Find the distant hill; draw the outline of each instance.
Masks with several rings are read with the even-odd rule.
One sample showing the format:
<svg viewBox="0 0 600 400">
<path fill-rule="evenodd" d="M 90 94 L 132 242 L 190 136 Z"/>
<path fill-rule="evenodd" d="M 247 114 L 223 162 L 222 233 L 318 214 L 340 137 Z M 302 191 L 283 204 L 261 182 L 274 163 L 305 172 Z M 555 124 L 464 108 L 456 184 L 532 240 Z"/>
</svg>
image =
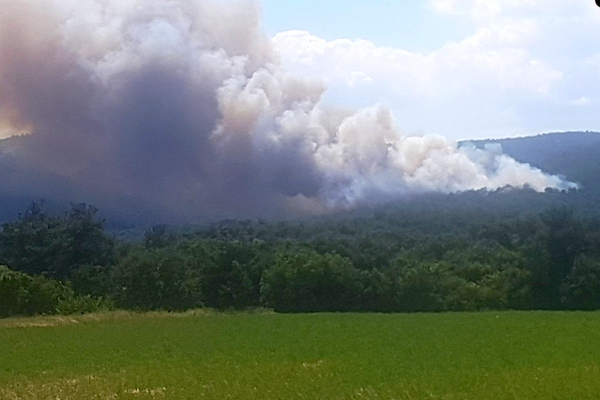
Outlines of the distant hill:
<svg viewBox="0 0 600 400">
<path fill-rule="evenodd" d="M 531 165 L 551 174 L 563 175 L 567 179 L 581 185 L 581 191 L 567 193 L 539 194 L 530 190 L 512 191 L 500 190 L 494 193 L 482 191 L 450 195 L 434 194 L 408 197 L 398 202 L 373 208 L 369 207 L 349 213 L 340 213 L 350 218 L 357 215 L 367 215 L 375 210 L 382 209 L 394 212 L 399 211 L 405 219 L 409 215 L 433 213 L 455 213 L 486 215 L 505 215 L 526 212 L 537 212 L 559 204 L 567 204 L 579 213 L 600 216 L 600 132 L 565 132 L 543 134 L 538 136 L 508 139 L 471 141 L 476 146 L 480 148 L 490 143 L 500 143 L 504 152 L 517 160 Z M 111 227 L 118 229 L 162 223 L 165 216 L 129 198 L 112 199 L 108 200 L 81 194 L 77 187 L 71 186 L 59 178 L 48 174 L 28 181 L 17 190 L 9 190 L 12 185 L 9 178 L 0 179 L 0 223 L 15 218 L 32 200 L 39 200 L 35 193 L 55 193 L 56 195 L 45 198 L 48 208 L 58 210 L 65 209 L 70 201 L 78 202 L 80 198 L 97 198 L 97 205 Z M 0 154 L 18 147 L 25 137 L 0 140 Z"/>
<path fill-rule="evenodd" d="M 588 190 L 600 195 L 600 132 L 565 132 L 563 133 L 550 133 L 529 137 L 506 139 L 476 141 L 472 142 L 478 147 L 491 143 L 497 143 L 501 145 L 504 152 L 519 161 L 532 165 L 552 174 L 564 175 L 568 179 L 582 185 L 582 189 Z"/>
<path fill-rule="evenodd" d="M 549 133 L 536 136 L 506 139 L 471 141 L 476 147 L 482 147 L 487 144 L 496 143 L 501 145 L 504 153 L 521 162 L 527 163 L 548 173 L 563 176 L 567 179 L 580 185 L 580 190 L 563 195 L 553 195 L 542 198 L 530 197 L 522 194 L 515 197 L 521 198 L 523 208 L 539 209 L 560 204 L 565 204 L 571 207 L 580 214 L 600 217 L 600 132 L 563 132 L 561 133 Z M 499 202 L 513 202 L 514 200 L 506 197 Z M 519 204 L 518 200 L 513 204 Z"/>
</svg>

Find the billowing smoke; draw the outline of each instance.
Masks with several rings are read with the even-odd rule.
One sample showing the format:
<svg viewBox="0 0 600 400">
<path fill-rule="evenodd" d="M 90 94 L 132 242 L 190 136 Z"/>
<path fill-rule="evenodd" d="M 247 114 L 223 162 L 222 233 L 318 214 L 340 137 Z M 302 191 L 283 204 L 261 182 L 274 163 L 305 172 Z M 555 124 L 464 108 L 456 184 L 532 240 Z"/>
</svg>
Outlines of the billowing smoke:
<svg viewBox="0 0 600 400">
<path fill-rule="evenodd" d="M 408 193 L 428 191 L 452 192 L 471 189 L 528 186 L 539 191 L 549 188 L 566 189 L 570 184 L 503 155 L 500 148 L 461 147 L 439 136 L 408 137 L 401 134 L 391 113 L 381 105 L 357 111 L 333 110 L 320 105 L 324 84 L 285 74 L 269 41 L 260 30 L 260 6 L 254 1 L 199 0 L 0 0 L 0 132 L 31 132 L 25 136 L 4 140 L 0 149 L 0 184 L 5 192 L 74 195 L 105 201 L 128 198 L 183 216 L 249 216 L 298 211 L 311 212 L 395 199 Z"/>
</svg>

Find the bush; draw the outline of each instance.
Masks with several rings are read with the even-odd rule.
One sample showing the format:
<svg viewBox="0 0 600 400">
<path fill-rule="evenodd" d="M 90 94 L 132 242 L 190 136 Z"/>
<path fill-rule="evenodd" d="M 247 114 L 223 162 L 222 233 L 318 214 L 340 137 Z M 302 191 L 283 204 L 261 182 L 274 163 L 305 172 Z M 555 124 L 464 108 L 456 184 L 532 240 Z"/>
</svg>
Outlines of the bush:
<svg viewBox="0 0 600 400">
<path fill-rule="evenodd" d="M 39 314 L 70 314 L 96 311 L 109 306 L 105 301 L 88 296 L 84 297 L 77 296 L 70 287 L 57 281 L 38 276 L 30 276 L 24 273 L 12 270 L 5 266 L 0 266 L 0 317 L 41 315 Z"/>
<path fill-rule="evenodd" d="M 89 295 L 74 295 L 73 292 L 71 296 L 60 299 L 56 308 L 58 314 L 66 315 L 90 313 L 102 310 L 110 310 L 114 308 L 113 302 L 110 300 L 102 298 L 96 298 Z"/>
</svg>

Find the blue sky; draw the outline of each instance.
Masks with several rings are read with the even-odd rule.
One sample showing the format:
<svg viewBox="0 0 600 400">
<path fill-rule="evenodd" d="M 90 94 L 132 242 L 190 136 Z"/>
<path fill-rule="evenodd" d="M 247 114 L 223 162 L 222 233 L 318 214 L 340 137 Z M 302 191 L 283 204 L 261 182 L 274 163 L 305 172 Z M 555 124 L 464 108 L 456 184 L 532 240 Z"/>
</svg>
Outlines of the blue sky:
<svg viewBox="0 0 600 400">
<path fill-rule="evenodd" d="M 553 131 L 576 130 L 600 130 L 600 122 L 596 111 L 600 105 L 600 11 L 592 0 L 377 0 L 370 1 L 262 0 L 263 28 L 281 55 L 282 63 L 290 73 L 323 81 L 329 87 L 323 102 L 344 107 L 363 107 L 380 103 L 393 111 L 400 129 L 408 133 L 436 133 L 458 140 L 473 138 L 524 136 Z"/>
<path fill-rule="evenodd" d="M 303 0 L 262 0 L 264 29 L 269 36 L 273 36 L 277 33 L 289 30 L 304 30 L 327 40 L 343 38 L 368 40 L 380 46 L 391 46 L 413 51 L 431 51 L 452 40 L 458 40 L 467 35 L 473 27 L 470 23 L 452 18 L 432 11 L 430 6 L 426 1 L 410 0 L 335 0 L 331 1 Z"/>
</svg>

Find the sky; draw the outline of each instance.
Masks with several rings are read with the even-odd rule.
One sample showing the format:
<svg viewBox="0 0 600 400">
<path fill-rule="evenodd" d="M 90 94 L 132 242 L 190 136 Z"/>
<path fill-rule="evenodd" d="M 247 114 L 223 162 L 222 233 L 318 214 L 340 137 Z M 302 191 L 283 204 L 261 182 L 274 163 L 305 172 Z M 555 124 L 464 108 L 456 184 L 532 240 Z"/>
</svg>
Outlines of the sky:
<svg viewBox="0 0 600 400">
<path fill-rule="evenodd" d="M 142 203 L 147 210 L 134 213 L 159 215 L 165 220 L 315 214 L 402 199 L 415 193 L 527 187 L 537 190 L 574 188 L 577 184 L 509 158 L 498 144 L 477 148 L 457 140 L 530 135 L 551 131 L 600 130 L 597 108 L 600 97 L 600 10 L 592 0 L 466 0 L 380 1 L 167 0 L 0 0 L 0 137 L 11 137 L 0 142 L 0 194 L 21 198 L 77 199 L 117 210 Z"/>
<path fill-rule="evenodd" d="M 581 130 L 600 131 L 600 119 L 597 112 L 600 101 L 600 9 L 590 0 L 374 0 L 366 2 L 359 0 L 262 0 L 263 28 L 278 50 L 285 68 L 291 73 L 325 80 L 328 88 L 323 102 L 337 106 L 357 108 L 379 103 L 390 108 L 405 134 L 440 134 L 454 140 L 523 136 L 556 131 Z"/>
<path fill-rule="evenodd" d="M 468 24 L 461 24 L 459 20 L 432 11 L 427 1 L 403 0 L 372 0 L 367 2 L 359 0 L 333 1 L 299 0 L 262 0 L 264 30 L 271 37 L 281 32 L 292 30 L 304 30 L 329 41 L 342 38 L 369 40 L 379 46 L 393 47 L 416 52 L 431 51 L 443 45 L 449 40 L 458 40 L 467 35 L 472 27 Z"/>
</svg>

